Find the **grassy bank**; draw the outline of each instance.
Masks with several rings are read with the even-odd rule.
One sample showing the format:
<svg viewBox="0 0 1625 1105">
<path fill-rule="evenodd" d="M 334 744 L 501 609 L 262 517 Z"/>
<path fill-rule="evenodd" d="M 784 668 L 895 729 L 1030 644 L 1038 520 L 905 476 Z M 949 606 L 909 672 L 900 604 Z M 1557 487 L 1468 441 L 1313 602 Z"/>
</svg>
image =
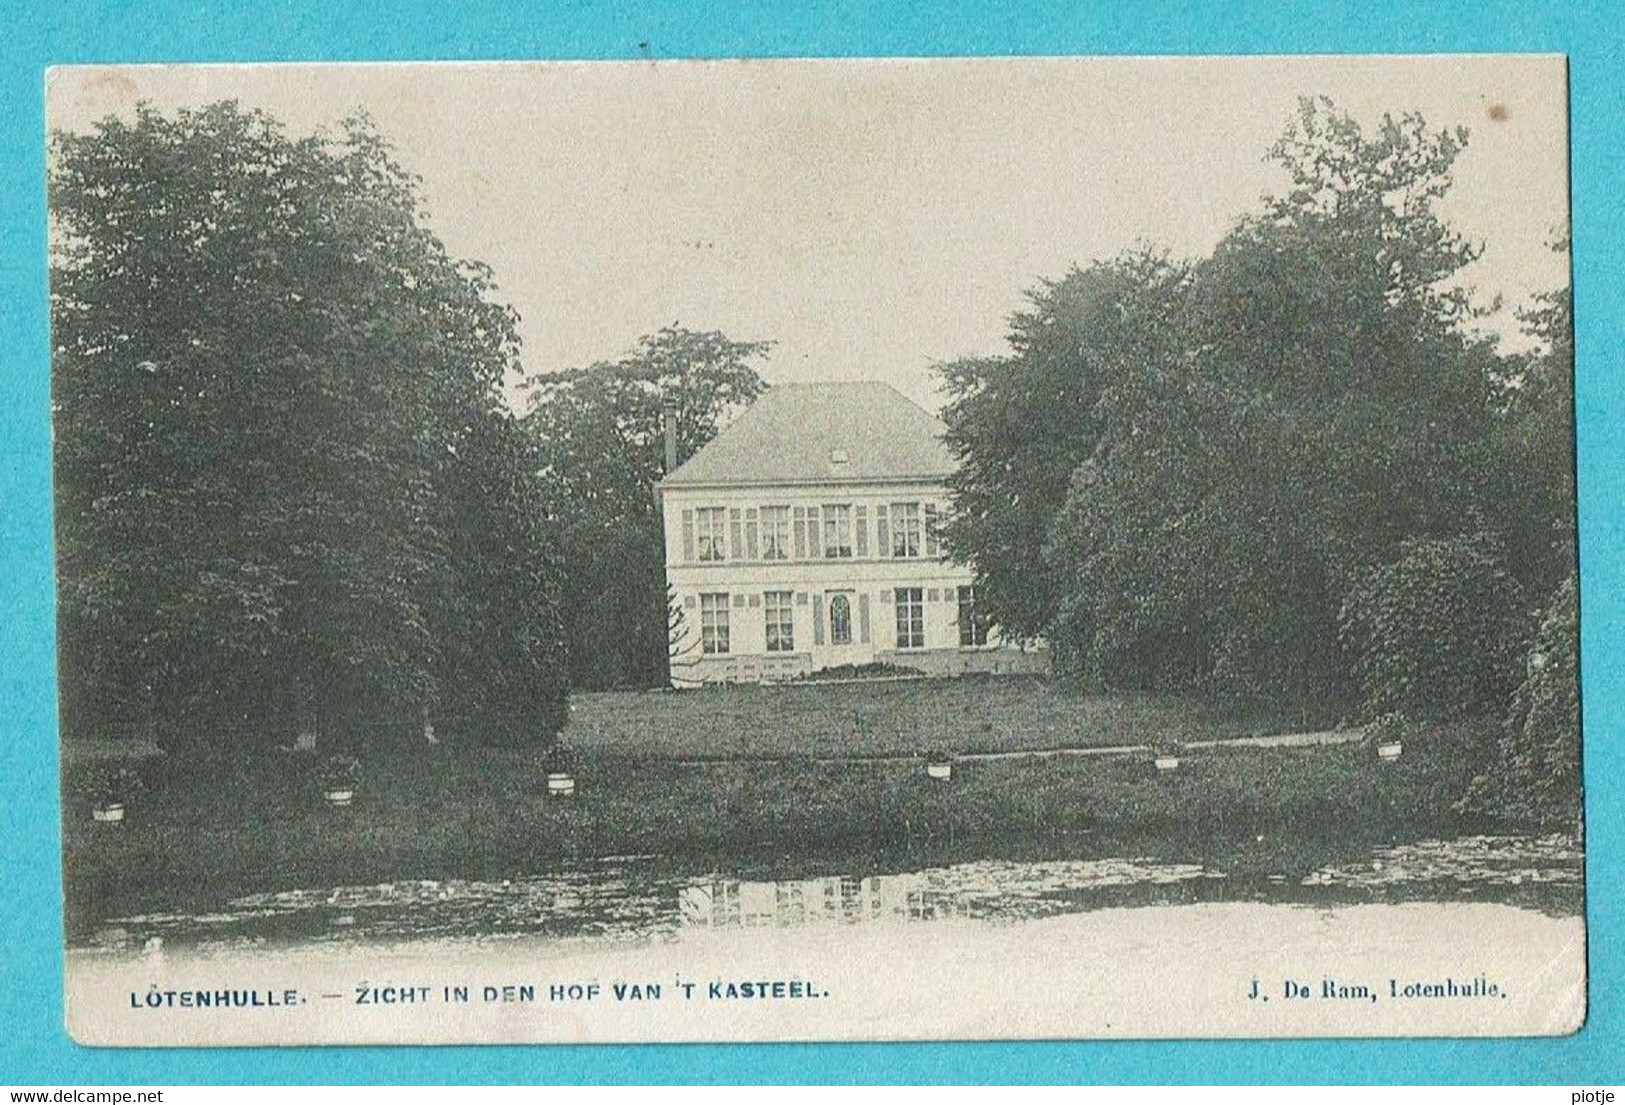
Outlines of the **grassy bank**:
<svg viewBox="0 0 1625 1105">
<path fill-rule="evenodd" d="M 572 746 L 598 754 L 682 758 L 769 758 L 790 755 L 825 757 L 909 754 L 933 747 L 968 752 L 1132 745 L 1156 738 L 1207 739 L 1280 731 L 1301 719 L 1270 718 L 1171 696 L 1085 693 L 1063 680 L 1038 677 L 980 677 L 772 686 L 717 687 L 691 691 L 607 692 L 574 695 L 566 738 Z"/>
<path fill-rule="evenodd" d="M 1177 833 L 1198 844 L 1261 837 L 1259 863 L 1281 863 L 1286 852 L 1323 853 L 1331 842 L 1416 831 L 1445 833 L 1460 825 L 1450 807 L 1476 768 L 1472 730 L 1438 730 L 1410 744 L 1398 763 L 1381 764 L 1368 746 L 1206 750 L 1188 755 L 1177 772 L 1159 774 L 1145 756 L 999 760 L 961 763 L 949 784 L 928 779 L 920 762 L 820 763 L 805 759 L 697 764 L 587 750 L 576 770 L 581 792 L 569 801 L 545 797 L 545 763 L 536 752 L 434 746 L 368 762 L 354 808 L 326 809 L 307 760 L 290 754 L 278 763 L 207 776 L 157 770 L 121 828 L 92 824 L 85 799 L 75 796 L 71 766 L 64 838 L 70 932 L 101 917 L 179 907 L 255 890 L 361 883 L 404 878 L 505 877 L 597 857 L 653 853 L 766 866 L 877 856 L 899 861 L 940 854 L 993 855 L 1016 846 L 1063 849 L 1093 834 Z"/>
</svg>

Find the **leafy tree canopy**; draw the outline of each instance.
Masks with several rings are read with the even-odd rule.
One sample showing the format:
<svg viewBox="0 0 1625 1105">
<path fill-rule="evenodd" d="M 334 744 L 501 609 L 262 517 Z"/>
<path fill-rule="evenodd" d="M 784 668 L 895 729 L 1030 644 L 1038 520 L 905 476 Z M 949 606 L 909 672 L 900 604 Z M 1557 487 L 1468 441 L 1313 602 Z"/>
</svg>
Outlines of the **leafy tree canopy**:
<svg viewBox="0 0 1625 1105">
<path fill-rule="evenodd" d="M 1126 383 L 1133 365 L 1158 361 L 1176 324 L 1190 270 L 1159 253 L 1147 251 L 1073 270 L 1059 281 L 1047 282 L 1028 294 L 1028 306 L 1011 320 L 1010 355 L 947 363 L 938 368 L 951 400 L 942 414 L 960 467 L 950 481 L 956 507 L 943 535 L 951 549 L 978 570 L 989 615 L 1010 633 L 1030 637 L 1044 633 L 1058 597 L 1051 565 L 1041 556 L 1049 524 L 1066 499 L 1073 470 L 1094 453 L 1113 414 L 1107 397 Z"/>
<path fill-rule="evenodd" d="M 663 528 L 653 488 L 664 473 L 665 411 L 675 417 L 679 465 L 714 437 L 724 420 L 759 396 L 768 386 L 753 366 L 769 353 L 770 342 L 734 341 L 717 332 L 701 332 L 672 327 L 644 337 L 626 357 L 579 369 L 531 376 L 525 420 L 545 511 L 560 526 L 572 678 L 579 687 L 654 686 L 666 681 L 669 638 Z"/>
<path fill-rule="evenodd" d="M 368 729 L 431 704 L 467 659 L 440 631 L 454 606 L 480 601 L 451 552 L 482 521 L 452 489 L 512 477 L 468 466 L 498 463 L 504 417 L 498 388 L 518 352 L 514 313 L 496 300 L 489 270 L 451 257 L 421 219 L 418 186 L 365 117 L 347 120 L 335 134 L 293 137 L 270 116 L 228 102 L 167 115 L 144 105 L 128 121 L 109 117 L 84 134 L 54 134 L 51 163 L 53 372 L 65 696 L 123 716 L 146 714 L 163 735 L 265 731 L 284 725 Z M 543 670 L 560 662 L 554 640 L 528 658 Z M 488 510 L 514 510 L 510 500 L 481 501 Z"/>
<path fill-rule="evenodd" d="M 1180 264 L 1141 250 L 1038 288 L 1031 309 L 1012 320 L 1009 356 L 944 366 L 951 442 L 962 458 L 950 544 L 982 574 L 996 618 L 1019 633 L 1048 635 L 1065 661 L 1105 682 L 1184 687 L 1336 711 L 1358 702 L 1360 687 L 1338 637 L 1339 613 L 1355 581 L 1411 578 L 1375 570 L 1405 557 L 1415 542 L 1460 540 L 1500 551 L 1511 574 L 1505 594 L 1545 593 L 1561 575 L 1556 514 L 1572 517 L 1572 498 L 1556 495 L 1525 526 L 1503 505 L 1520 480 L 1550 490 L 1568 466 L 1549 441 L 1569 415 L 1550 379 L 1566 378 L 1561 341 L 1566 325 L 1553 299 L 1529 322 L 1555 335 L 1539 358 L 1511 358 L 1469 329 L 1474 313 L 1463 273 L 1479 254 L 1438 213 L 1467 134 L 1430 130 L 1420 116 L 1387 117 L 1371 132 L 1324 100 L 1307 100 L 1269 156 L 1283 168 L 1288 187 L 1234 227 L 1208 257 Z M 1478 594 L 1466 581 L 1444 581 L 1451 593 Z"/>
</svg>

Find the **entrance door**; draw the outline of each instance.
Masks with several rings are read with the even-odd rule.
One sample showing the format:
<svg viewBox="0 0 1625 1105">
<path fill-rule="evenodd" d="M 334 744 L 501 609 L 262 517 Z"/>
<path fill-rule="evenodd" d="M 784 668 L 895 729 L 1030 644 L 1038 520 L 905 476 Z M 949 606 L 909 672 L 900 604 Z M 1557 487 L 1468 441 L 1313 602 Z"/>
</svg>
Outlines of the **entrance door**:
<svg viewBox="0 0 1625 1105">
<path fill-rule="evenodd" d="M 823 595 L 823 648 L 818 660 L 821 667 L 867 664 L 873 660 L 873 646 L 866 631 L 866 618 L 859 595 L 851 591 L 831 591 Z"/>
<path fill-rule="evenodd" d="M 844 593 L 837 593 L 830 596 L 829 603 L 830 644 L 834 647 L 850 646 L 853 642 L 852 613 L 850 596 Z"/>
</svg>

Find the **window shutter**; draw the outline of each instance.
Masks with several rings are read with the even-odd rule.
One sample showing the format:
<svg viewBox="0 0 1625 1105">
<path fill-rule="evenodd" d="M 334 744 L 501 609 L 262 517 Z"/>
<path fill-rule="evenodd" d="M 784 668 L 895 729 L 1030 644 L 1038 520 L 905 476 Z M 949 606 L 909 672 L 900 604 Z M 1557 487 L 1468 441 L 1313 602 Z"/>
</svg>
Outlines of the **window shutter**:
<svg viewBox="0 0 1625 1105">
<path fill-rule="evenodd" d="M 821 559 L 823 555 L 823 549 L 822 534 L 819 508 L 810 506 L 807 510 L 808 528 L 808 556 L 812 559 Z"/>
<path fill-rule="evenodd" d="M 927 558 L 938 558 L 941 552 L 937 532 L 940 521 L 938 505 L 934 503 L 927 503 L 924 508 L 925 518 L 924 548 Z"/>
<path fill-rule="evenodd" d="M 682 510 L 683 558 L 685 562 L 693 562 L 696 558 L 695 525 L 694 511 L 690 509 Z"/>
<path fill-rule="evenodd" d="M 820 646 L 824 644 L 824 621 L 823 596 L 821 593 L 814 596 L 813 610 L 814 616 L 814 644 Z"/>
<path fill-rule="evenodd" d="M 745 558 L 753 561 L 759 559 L 759 517 L 757 508 L 748 508 L 745 512 Z"/>
<path fill-rule="evenodd" d="M 854 526 L 856 537 L 856 557 L 861 558 L 867 558 L 869 554 L 869 536 L 867 512 L 867 507 L 860 505 L 855 508 L 854 515 Z"/>
<path fill-rule="evenodd" d="M 886 506 L 879 506 L 876 510 L 876 530 L 877 546 L 876 555 L 880 557 L 889 557 L 891 553 L 889 511 Z"/>
<path fill-rule="evenodd" d="M 807 558 L 807 528 L 805 508 L 797 506 L 793 509 L 794 547 L 794 555 L 797 560 L 803 560 Z"/>
<path fill-rule="evenodd" d="M 858 595 L 859 612 L 859 637 L 860 643 L 867 644 L 871 643 L 870 608 L 869 594 L 865 592 Z"/>
<path fill-rule="evenodd" d="M 741 512 L 739 508 L 732 508 L 729 513 L 730 524 L 729 535 L 729 547 L 730 559 L 744 559 L 744 546 L 742 532 Z"/>
</svg>

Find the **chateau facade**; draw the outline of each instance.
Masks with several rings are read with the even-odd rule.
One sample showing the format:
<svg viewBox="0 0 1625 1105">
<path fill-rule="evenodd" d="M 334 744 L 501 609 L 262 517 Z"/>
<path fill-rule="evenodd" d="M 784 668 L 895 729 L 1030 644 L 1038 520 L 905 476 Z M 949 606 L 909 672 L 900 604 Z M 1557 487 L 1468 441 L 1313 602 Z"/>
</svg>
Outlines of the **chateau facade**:
<svg viewBox="0 0 1625 1105">
<path fill-rule="evenodd" d="M 674 686 L 792 679 L 822 669 L 885 663 L 937 674 L 1042 670 L 1048 662 L 1044 652 L 1007 645 L 978 609 L 971 569 L 947 559 L 936 535 L 949 500 L 945 481 L 954 468 L 940 421 L 883 383 L 856 382 L 775 386 L 659 484 L 665 531 L 667 579 L 681 613 L 672 650 L 671 673 Z"/>
</svg>

